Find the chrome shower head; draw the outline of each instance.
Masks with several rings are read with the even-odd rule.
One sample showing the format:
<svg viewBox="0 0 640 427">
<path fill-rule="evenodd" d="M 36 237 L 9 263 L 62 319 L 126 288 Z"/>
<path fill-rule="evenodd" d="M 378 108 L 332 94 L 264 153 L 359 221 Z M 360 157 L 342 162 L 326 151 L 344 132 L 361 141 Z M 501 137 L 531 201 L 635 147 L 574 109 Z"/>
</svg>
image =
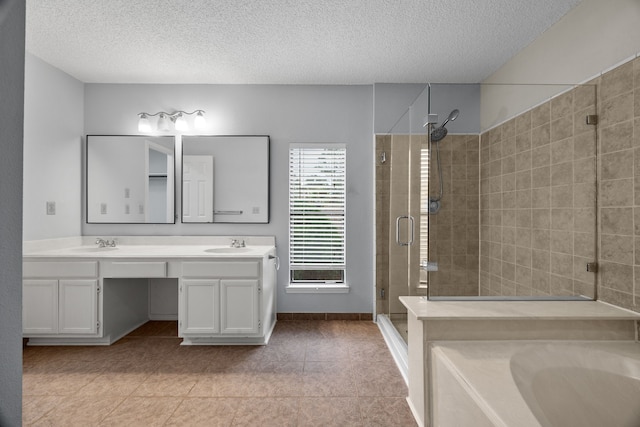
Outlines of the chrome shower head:
<svg viewBox="0 0 640 427">
<path fill-rule="evenodd" d="M 448 130 L 444 127 L 438 127 L 431 132 L 431 141 L 434 142 L 438 142 L 445 138 L 448 132 Z"/>
<path fill-rule="evenodd" d="M 431 133 L 431 142 L 438 142 L 445 138 L 448 132 L 445 126 L 449 121 L 455 121 L 459 114 L 459 109 L 454 109 L 449 115 L 445 121 L 443 122 L 441 126 L 435 129 Z"/>
</svg>

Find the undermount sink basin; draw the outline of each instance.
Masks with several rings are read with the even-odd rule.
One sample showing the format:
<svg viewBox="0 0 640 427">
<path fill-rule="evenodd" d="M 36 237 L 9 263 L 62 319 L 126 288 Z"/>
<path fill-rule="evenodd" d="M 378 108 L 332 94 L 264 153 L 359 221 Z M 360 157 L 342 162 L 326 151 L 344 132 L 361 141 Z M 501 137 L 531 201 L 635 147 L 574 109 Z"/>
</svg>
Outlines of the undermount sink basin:
<svg viewBox="0 0 640 427">
<path fill-rule="evenodd" d="M 236 247 L 217 247 L 219 248 L 214 248 L 206 249 L 205 252 L 210 253 L 219 253 L 223 254 L 234 253 L 238 253 L 247 252 L 251 250 L 250 248 L 244 247 L 234 248 Z"/>
<path fill-rule="evenodd" d="M 116 250 L 119 249 L 116 247 L 77 247 L 79 248 L 74 248 L 73 251 L 78 252 L 104 252 Z"/>
</svg>

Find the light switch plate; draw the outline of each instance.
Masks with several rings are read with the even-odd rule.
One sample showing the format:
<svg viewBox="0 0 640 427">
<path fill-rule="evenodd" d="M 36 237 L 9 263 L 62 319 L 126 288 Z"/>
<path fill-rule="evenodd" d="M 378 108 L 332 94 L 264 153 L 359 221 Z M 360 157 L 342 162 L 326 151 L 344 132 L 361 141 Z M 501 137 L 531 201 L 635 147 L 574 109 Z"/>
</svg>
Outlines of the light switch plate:
<svg viewBox="0 0 640 427">
<path fill-rule="evenodd" d="M 56 213 L 56 206 L 55 201 L 47 201 L 46 204 L 46 214 L 49 215 L 55 215 Z"/>
</svg>

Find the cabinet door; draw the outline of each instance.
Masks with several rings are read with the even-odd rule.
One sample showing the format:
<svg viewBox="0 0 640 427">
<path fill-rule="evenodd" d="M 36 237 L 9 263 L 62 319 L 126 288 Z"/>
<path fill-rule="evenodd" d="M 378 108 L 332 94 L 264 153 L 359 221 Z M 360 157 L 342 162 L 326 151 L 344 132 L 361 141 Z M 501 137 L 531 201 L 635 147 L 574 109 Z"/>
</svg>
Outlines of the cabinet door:
<svg viewBox="0 0 640 427">
<path fill-rule="evenodd" d="M 36 334 L 54 334 L 58 332 L 58 280 L 23 280 L 23 332 L 25 335 Z"/>
<path fill-rule="evenodd" d="M 202 280 L 183 280 L 180 290 L 181 306 L 182 310 L 181 319 L 181 331 L 185 334 L 204 334 L 219 333 L 220 329 L 219 324 L 219 296 L 220 280 L 212 279 L 204 279 Z"/>
<path fill-rule="evenodd" d="M 97 280 L 59 280 L 59 313 L 58 318 L 60 334 L 96 334 L 98 330 L 98 311 Z"/>
<path fill-rule="evenodd" d="M 259 280 L 221 280 L 221 316 L 222 328 L 221 332 L 227 334 L 255 334 L 259 332 Z"/>
</svg>

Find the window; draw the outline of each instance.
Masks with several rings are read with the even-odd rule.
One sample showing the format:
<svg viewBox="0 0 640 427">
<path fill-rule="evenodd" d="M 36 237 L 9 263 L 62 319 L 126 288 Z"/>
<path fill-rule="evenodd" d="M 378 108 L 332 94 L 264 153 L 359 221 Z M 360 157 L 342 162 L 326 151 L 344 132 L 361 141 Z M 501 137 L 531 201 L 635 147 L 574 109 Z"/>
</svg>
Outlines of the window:
<svg viewBox="0 0 640 427">
<path fill-rule="evenodd" d="M 423 144 L 420 152 L 421 156 L 420 181 L 421 186 L 420 189 L 420 256 L 421 263 L 429 260 L 429 172 L 430 151 L 427 144 Z M 427 284 L 428 276 L 427 272 L 421 268 L 420 273 L 420 282 L 419 286 L 424 286 Z"/>
<path fill-rule="evenodd" d="M 289 205 L 290 285 L 311 285 L 315 288 L 334 286 L 345 282 L 345 219 L 346 197 L 346 147 L 342 144 L 291 144 L 289 154 Z"/>
</svg>

